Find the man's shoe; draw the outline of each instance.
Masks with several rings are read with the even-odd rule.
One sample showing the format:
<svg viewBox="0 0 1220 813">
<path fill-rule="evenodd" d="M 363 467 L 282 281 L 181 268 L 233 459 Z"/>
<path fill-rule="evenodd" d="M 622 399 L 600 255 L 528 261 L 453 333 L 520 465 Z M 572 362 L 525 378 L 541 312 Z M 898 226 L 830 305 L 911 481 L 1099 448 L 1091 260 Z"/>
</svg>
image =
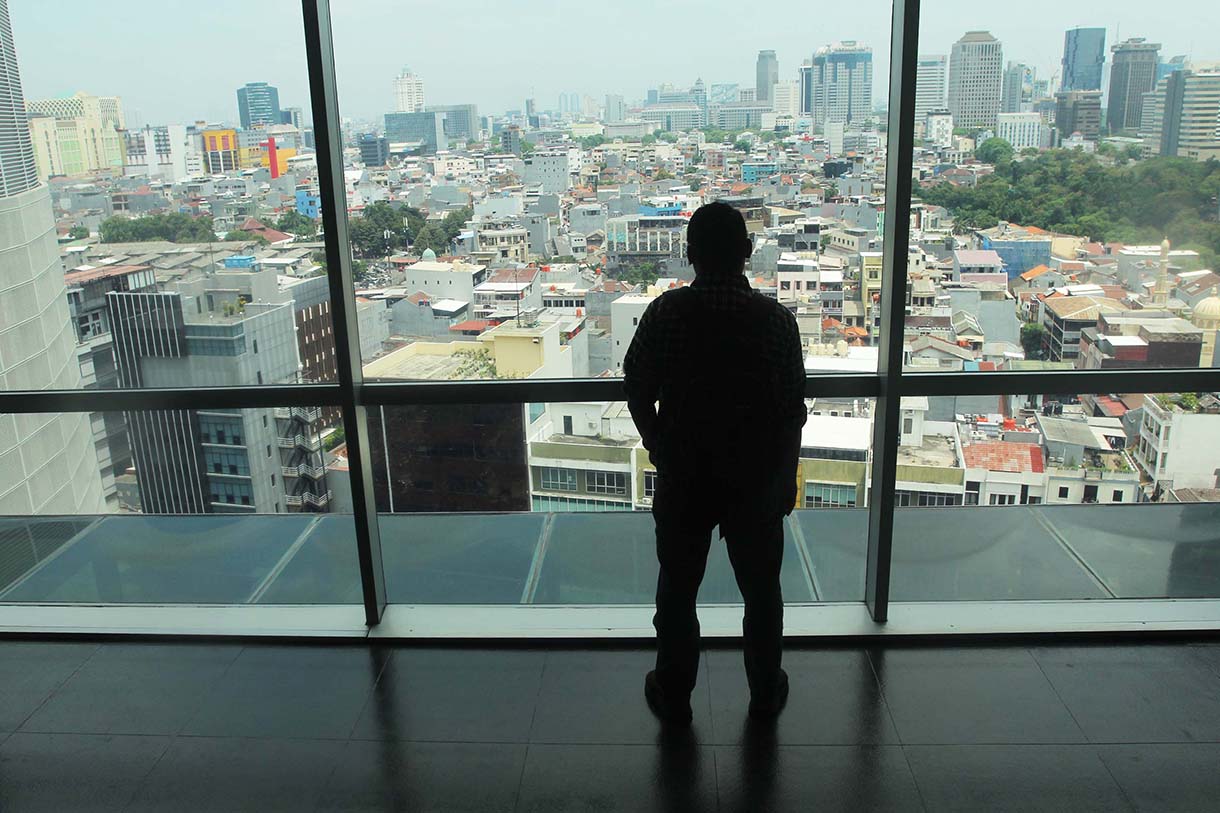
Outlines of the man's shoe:
<svg viewBox="0 0 1220 813">
<path fill-rule="evenodd" d="M 787 673 L 781 668 L 779 672 L 775 691 L 768 697 L 752 697 L 749 706 L 749 717 L 756 719 L 770 719 L 776 717 L 785 707 L 789 694 L 789 682 Z"/>
<path fill-rule="evenodd" d="M 655 670 L 648 673 L 645 680 L 645 697 L 650 710 L 660 719 L 664 722 L 682 725 L 689 725 L 693 716 L 689 701 L 678 703 L 666 697 L 665 693 L 658 681 Z"/>
</svg>

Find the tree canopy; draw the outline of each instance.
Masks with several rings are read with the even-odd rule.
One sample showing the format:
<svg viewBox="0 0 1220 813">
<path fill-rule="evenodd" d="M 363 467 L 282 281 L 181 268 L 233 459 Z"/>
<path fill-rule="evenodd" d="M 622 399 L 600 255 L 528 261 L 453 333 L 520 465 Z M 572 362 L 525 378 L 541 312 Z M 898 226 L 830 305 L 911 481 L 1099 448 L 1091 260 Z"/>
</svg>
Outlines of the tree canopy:
<svg viewBox="0 0 1220 813">
<path fill-rule="evenodd" d="M 953 212 L 958 231 L 993 226 L 1000 220 L 1103 241 L 1157 243 L 1166 235 L 1177 248 L 1192 248 L 1200 252 L 1204 265 L 1213 265 L 1220 254 L 1220 224 L 1217 220 L 1217 201 L 1220 197 L 1220 162 L 1166 157 L 1154 158 L 1120 166 L 1107 166 L 1095 156 L 1077 150 L 1048 150 L 1034 158 L 1008 163 L 970 187 L 946 183 L 917 187 L 914 194 L 927 203 L 943 206 Z"/>
<path fill-rule="evenodd" d="M 995 165 L 1005 164 L 1011 161 L 1015 151 L 1011 144 L 1005 139 L 994 137 L 983 141 L 975 150 L 975 156 L 978 160 Z"/>
<path fill-rule="evenodd" d="M 317 233 L 317 222 L 295 210 L 288 210 L 274 223 L 274 228 L 280 231 L 294 235 L 298 238 L 308 240 L 314 238 Z"/>
<path fill-rule="evenodd" d="M 205 215 L 196 217 L 182 213 L 148 215 L 138 218 L 114 216 L 102 221 L 98 229 L 102 243 L 148 242 L 163 241 L 178 243 L 193 243 L 218 241 L 211 216 Z M 231 239 L 250 239 L 249 234 Z"/>
</svg>

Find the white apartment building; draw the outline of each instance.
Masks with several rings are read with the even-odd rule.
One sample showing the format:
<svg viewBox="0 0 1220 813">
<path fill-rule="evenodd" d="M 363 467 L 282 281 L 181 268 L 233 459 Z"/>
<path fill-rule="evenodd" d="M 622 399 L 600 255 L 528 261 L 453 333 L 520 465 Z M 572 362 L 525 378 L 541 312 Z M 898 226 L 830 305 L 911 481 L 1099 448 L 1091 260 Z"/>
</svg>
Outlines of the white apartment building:
<svg viewBox="0 0 1220 813">
<path fill-rule="evenodd" d="M 953 44 L 949 63 L 948 106 L 957 127 L 995 128 L 1001 102 L 1003 64 L 1001 43 L 987 31 L 969 31 Z"/>
<path fill-rule="evenodd" d="M 522 180 L 526 186 L 540 185 L 543 193 L 561 195 L 571 188 L 571 165 L 569 153 L 565 148 L 561 150 L 535 151 L 522 160 L 524 165 Z"/>
<path fill-rule="evenodd" d="M 129 177 L 143 176 L 172 183 L 186 178 L 202 170 L 202 155 L 196 140 L 183 125 L 167 125 L 158 127 L 147 126 L 141 129 L 127 132 L 125 175 Z"/>
<path fill-rule="evenodd" d="M 815 124 L 842 123 L 863 124 L 872 117 L 872 92 L 873 76 L 872 49 L 855 41 L 843 41 L 817 49 L 812 60 L 811 87 L 811 113 Z"/>
<path fill-rule="evenodd" d="M 644 312 L 656 296 L 649 293 L 623 295 L 611 303 L 611 335 L 613 343 L 611 350 L 612 370 L 621 372 L 624 359 L 640 320 Z"/>
<path fill-rule="evenodd" d="M 935 109 L 928 112 L 925 118 L 925 139 L 936 148 L 947 149 L 953 145 L 953 136 L 954 120 L 952 114 L 946 109 Z"/>
<path fill-rule="evenodd" d="M 422 112 L 425 106 L 424 97 L 424 84 L 422 79 L 413 75 L 409 69 L 404 68 L 402 72 L 393 80 L 393 87 L 395 99 L 395 112 Z"/>
<path fill-rule="evenodd" d="M 1220 448 L 1220 405 L 1214 395 L 1206 394 L 1198 398 L 1146 396 L 1143 406 L 1143 415 L 1134 452 L 1135 459 L 1151 483 L 1148 496 L 1155 497 L 1157 493 L 1180 488 L 1215 488 L 1217 480 L 1217 462 L 1216 449 Z"/>
<path fill-rule="evenodd" d="M 533 416 L 528 431 L 528 462 L 530 473 L 531 508 L 536 511 L 601 511 L 647 509 L 655 492 L 655 470 L 651 466 L 625 402 L 556 402 L 547 404 L 542 412 Z"/>
<path fill-rule="evenodd" d="M 947 57 L 943 55 L 919 55 L 917 62 L 915 116 L 916 124 L 925 122 L 927 115 L 930 111 L 944 109 L 947 104 Z"/>
<path fill-rule="evenodd" d="M 996 137 L 1006 140 L 1017 150 L 1033 147 L 1038 148 L 1043 146 L 1045 126 L 1039 113 L 1031 112 L 1013 112 L 1009 113 L 998 113 L 997 118 Z"/>
<path fill-rule="evenodd" d="M 445 298 L 468 302 L 472 301 L 475 287 L 484 281 L 487 275 L 486 266 L 466 264 L 460 261 L 446 262 L 431 260 L 422 260 L 404 268 L 401 285 L 408 294 L 421 291 L 436 299 Z"/>
<path fill-rule="evenodd" d="M 784 80 L 776 83 L 772 88 L 772 108 L 777 116 L 797 117 L 800 113 L 800 83 L 795 80 Z"/>
</svg>

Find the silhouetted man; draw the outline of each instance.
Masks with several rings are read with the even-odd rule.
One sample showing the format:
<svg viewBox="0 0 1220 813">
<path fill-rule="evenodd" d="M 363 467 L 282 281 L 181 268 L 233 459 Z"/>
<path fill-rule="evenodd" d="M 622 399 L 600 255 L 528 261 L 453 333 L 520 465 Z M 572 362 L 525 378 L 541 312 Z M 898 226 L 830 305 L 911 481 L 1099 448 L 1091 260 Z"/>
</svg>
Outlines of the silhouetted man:
<svg viewBox="0 0 1220 813">
<path fill-rule="evenodd" d="M 803 353 L 795 317 L 775 301 L 753 291 L 742 271 L 753 247 L 740 213 L 724 203 L 711 203 L 694 212 L 687 227 L 687 256 L 697 272 L 692 286 L 665 292 L 650 304 L 640 320 L 623 365 L 629 408 L 658 475 L 653 505 L 659 572 L 654 623 L 657 634 L 657 668 L 645 678 L 645 694 L 650 708 L 662 719 L 687 723 L 692 717 L 688 698 L 695 685 L 700 654 L 696 598 L 704 574 L 713 528 L 719 526 L 744 602 L 744 660 L 751 693 L 750 715 L 763 718 L 779 713 L 788 697 L 788 679 L 781 667 L 783 603 L 780 586 L 784 516 L 794 508 L 801 427 L 805 422 Z"/>
</svg>

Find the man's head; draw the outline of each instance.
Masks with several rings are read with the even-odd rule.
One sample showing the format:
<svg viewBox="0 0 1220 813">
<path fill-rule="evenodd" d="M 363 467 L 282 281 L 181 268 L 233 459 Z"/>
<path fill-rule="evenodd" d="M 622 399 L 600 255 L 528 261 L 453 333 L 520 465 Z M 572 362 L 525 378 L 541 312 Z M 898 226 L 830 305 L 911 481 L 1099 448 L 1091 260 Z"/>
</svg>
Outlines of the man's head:
<svg viewBox="0 0 1220 813">
<path fill-rule="evenodd" d="M 738 210 L 722 202 L 712 202 L 701 207 L 691 216 L 687 229 L 687 258 L 695 268 L 697 275 L 720 276 L 729 276 L 742 273 L 745 262 L 751 255 L 753 246 L 747 231 L 744 219 Z"/>
</svg>

